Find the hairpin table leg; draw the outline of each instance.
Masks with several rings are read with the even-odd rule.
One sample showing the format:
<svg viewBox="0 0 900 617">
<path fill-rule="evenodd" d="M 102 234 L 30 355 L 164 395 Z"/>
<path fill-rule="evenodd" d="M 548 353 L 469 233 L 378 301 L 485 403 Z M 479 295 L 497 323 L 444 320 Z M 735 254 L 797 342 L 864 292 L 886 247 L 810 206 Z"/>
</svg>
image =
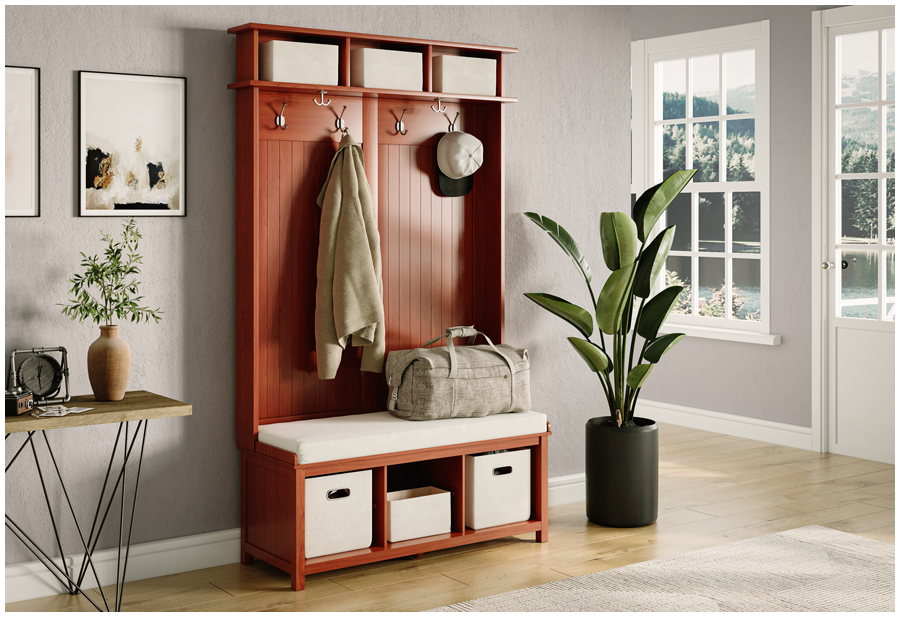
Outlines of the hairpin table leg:
<svg viewBox="0 0 900 617">
<path fill-rule="evenodd" d="M 117 434 L 89 535 L 85 538 L 75 515 L 73 506 L 45 432 L 44 439 L 64 495 L 84 549 L 84 555 L 77 580 L 72 579 L 64 558 L 55 518 L 53 514 L 46 486 L 34 443 L 32 430 L 6 467 L 7 473 L 25 446 L 30 443 L 61 558 L 62 567 L 32 540 L 18 524 L 6 514 L 6 526 L 72 595 L 81 594 L 99 611 L 104 610 L 81 588 L 89 567 L 92 571 L 106 610 L 121 611 L 128 560 L 133 529 L 147 428 L 147 420 L 140 420 L 129 445 L 127 422 L 121 423 Z M 120 489 L 119 544 L 117 557 L 114 605 L 110 607 L 93 563 L 92 557 L 108 515 L 116 496 L 116 491 Z M 125 518 L 126 468 L 140 432 L 141 440 L 130 518 L 126 537 Z M 125 434 L 122 465 L 108 498 L 102 519 L 98 522 L 108 484 L 112 476 L 115 457 L 124 427 Z M 125 551 L 122 559 L 123 538 Z"/>
</svg>

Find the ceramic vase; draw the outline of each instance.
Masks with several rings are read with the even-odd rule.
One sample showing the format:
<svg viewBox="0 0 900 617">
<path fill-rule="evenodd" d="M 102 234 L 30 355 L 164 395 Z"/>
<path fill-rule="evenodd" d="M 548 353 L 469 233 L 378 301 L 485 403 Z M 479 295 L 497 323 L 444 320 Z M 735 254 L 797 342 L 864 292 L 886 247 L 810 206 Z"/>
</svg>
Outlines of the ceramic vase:
<svg viewBox="0 0 900 617">
<path fill-rule="evenodd" d="M 130 375 L 131 363 L 131 351 L 129 346 L 119 335 L 119 326 L 115 325 L 100 326 L 100 337 L 90 345 L 87 358 L 89 379 L 96 401 L 118 401 L 123 399 L 126 391 Z"/>
<path fill-rule="evenodd" d="M 652 420 L 634 417 L 635 427 L 615 427 L 611 417 L 590 418 L 586 426 L 586 515 L 591 522 L 608 527 L 638 527 L 654 523 L 658 513 L 658 431 L 656 423 Z"/>
</svg>

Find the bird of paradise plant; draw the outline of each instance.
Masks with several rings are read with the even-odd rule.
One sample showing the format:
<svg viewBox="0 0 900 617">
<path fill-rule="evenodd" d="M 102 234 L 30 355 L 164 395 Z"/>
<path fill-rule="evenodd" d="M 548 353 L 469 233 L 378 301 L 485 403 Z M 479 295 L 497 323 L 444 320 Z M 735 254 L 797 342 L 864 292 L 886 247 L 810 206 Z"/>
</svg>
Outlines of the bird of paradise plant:
<svg viewBox="0 0 900 617">
<path fill-rule="evenodd" d="M 592 371 L 598 374 L 614 423 L 618 427 L 634 427 L 634 412 L 642 386 L 661 357 L 685 336 L 677 333 L 659 335 L 659 330 L 676 304 L 684 287 L 676 285 L 669 286 L 650 298 L 657 276 L 663 271 L 675 233 L 675 225 L 666 228 L 648 242 L 650 232 L 665 211 L 698 170 L 676 171 L 664 181 L 650 188 L 634 204 L 632 218 L 621 212 L 605 212 L 600 215 L 600 237 L 604 262 L 611 271 L 598 296 L 593 292 L 591 268 L 583 252 L 569 233 L 553 220 L 532 212 L 525 213 L 527 217 L 544 230 L 573 259 L 588 287 L 593 310 L 589 311 L 554 295 L 543 293 L 525 293 L 526 297 L 576 328 L 581 336 L 567 337 L 570 343 Z M 599 345 L 591 339 L 594 333 L 594 316 L 597 322 Z M 636 356 L 636 343 L 639 336 L 643 341 Z"/>
</svg>

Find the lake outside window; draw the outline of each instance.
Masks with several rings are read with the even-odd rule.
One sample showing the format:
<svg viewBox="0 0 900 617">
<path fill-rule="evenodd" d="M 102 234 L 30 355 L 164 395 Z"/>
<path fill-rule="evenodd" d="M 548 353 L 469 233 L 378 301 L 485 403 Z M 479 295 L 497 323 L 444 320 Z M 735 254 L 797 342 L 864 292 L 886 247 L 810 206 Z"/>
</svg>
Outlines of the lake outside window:
<svg viewBox="0 0 900 617">
<path fill-rule="evenodd" d="M 834 188 L 833 203 L 836 210 L 835 255 L 840 283 L 836 317 L 895 321 L 895 67 L 894 28 L 874 28 L 870 25 L 855 25 L 834 29 L 831 45 L 833 73 L 830 77 L 832 137 L 830 143 Z"/>
</svg>

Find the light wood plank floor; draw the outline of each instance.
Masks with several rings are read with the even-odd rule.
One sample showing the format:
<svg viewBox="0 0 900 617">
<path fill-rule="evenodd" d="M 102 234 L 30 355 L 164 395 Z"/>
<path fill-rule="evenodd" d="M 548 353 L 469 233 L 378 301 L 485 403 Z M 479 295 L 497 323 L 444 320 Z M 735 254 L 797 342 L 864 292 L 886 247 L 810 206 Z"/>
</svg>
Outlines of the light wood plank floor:
<svg viewBox="0 0 900 617">
<path fill-rule="evenodd" d="M 821 454 L 669 425 L 660 425 L 660 517 L 653 526 L 631 529 L 613 529 L 593 525 L 585 519 L 583 502 L 550 508 L 550 542 L 537 545 L 530 534 L 427 554 L 418 560 L 401 559 L 309 576 L 305 591 L 291 592 L 289 575 L 258 560 L 251 566 L 233 564 L 126 584 L 123 608 L 129 611 L 417 611 L 766 534 L 814 524 L 894 543 L 894 466 L 839 455 Z M 7 611 L 68 611 L 95 610 L 84 598 L 61 595 L 5 605 Z"/>
</svg>

